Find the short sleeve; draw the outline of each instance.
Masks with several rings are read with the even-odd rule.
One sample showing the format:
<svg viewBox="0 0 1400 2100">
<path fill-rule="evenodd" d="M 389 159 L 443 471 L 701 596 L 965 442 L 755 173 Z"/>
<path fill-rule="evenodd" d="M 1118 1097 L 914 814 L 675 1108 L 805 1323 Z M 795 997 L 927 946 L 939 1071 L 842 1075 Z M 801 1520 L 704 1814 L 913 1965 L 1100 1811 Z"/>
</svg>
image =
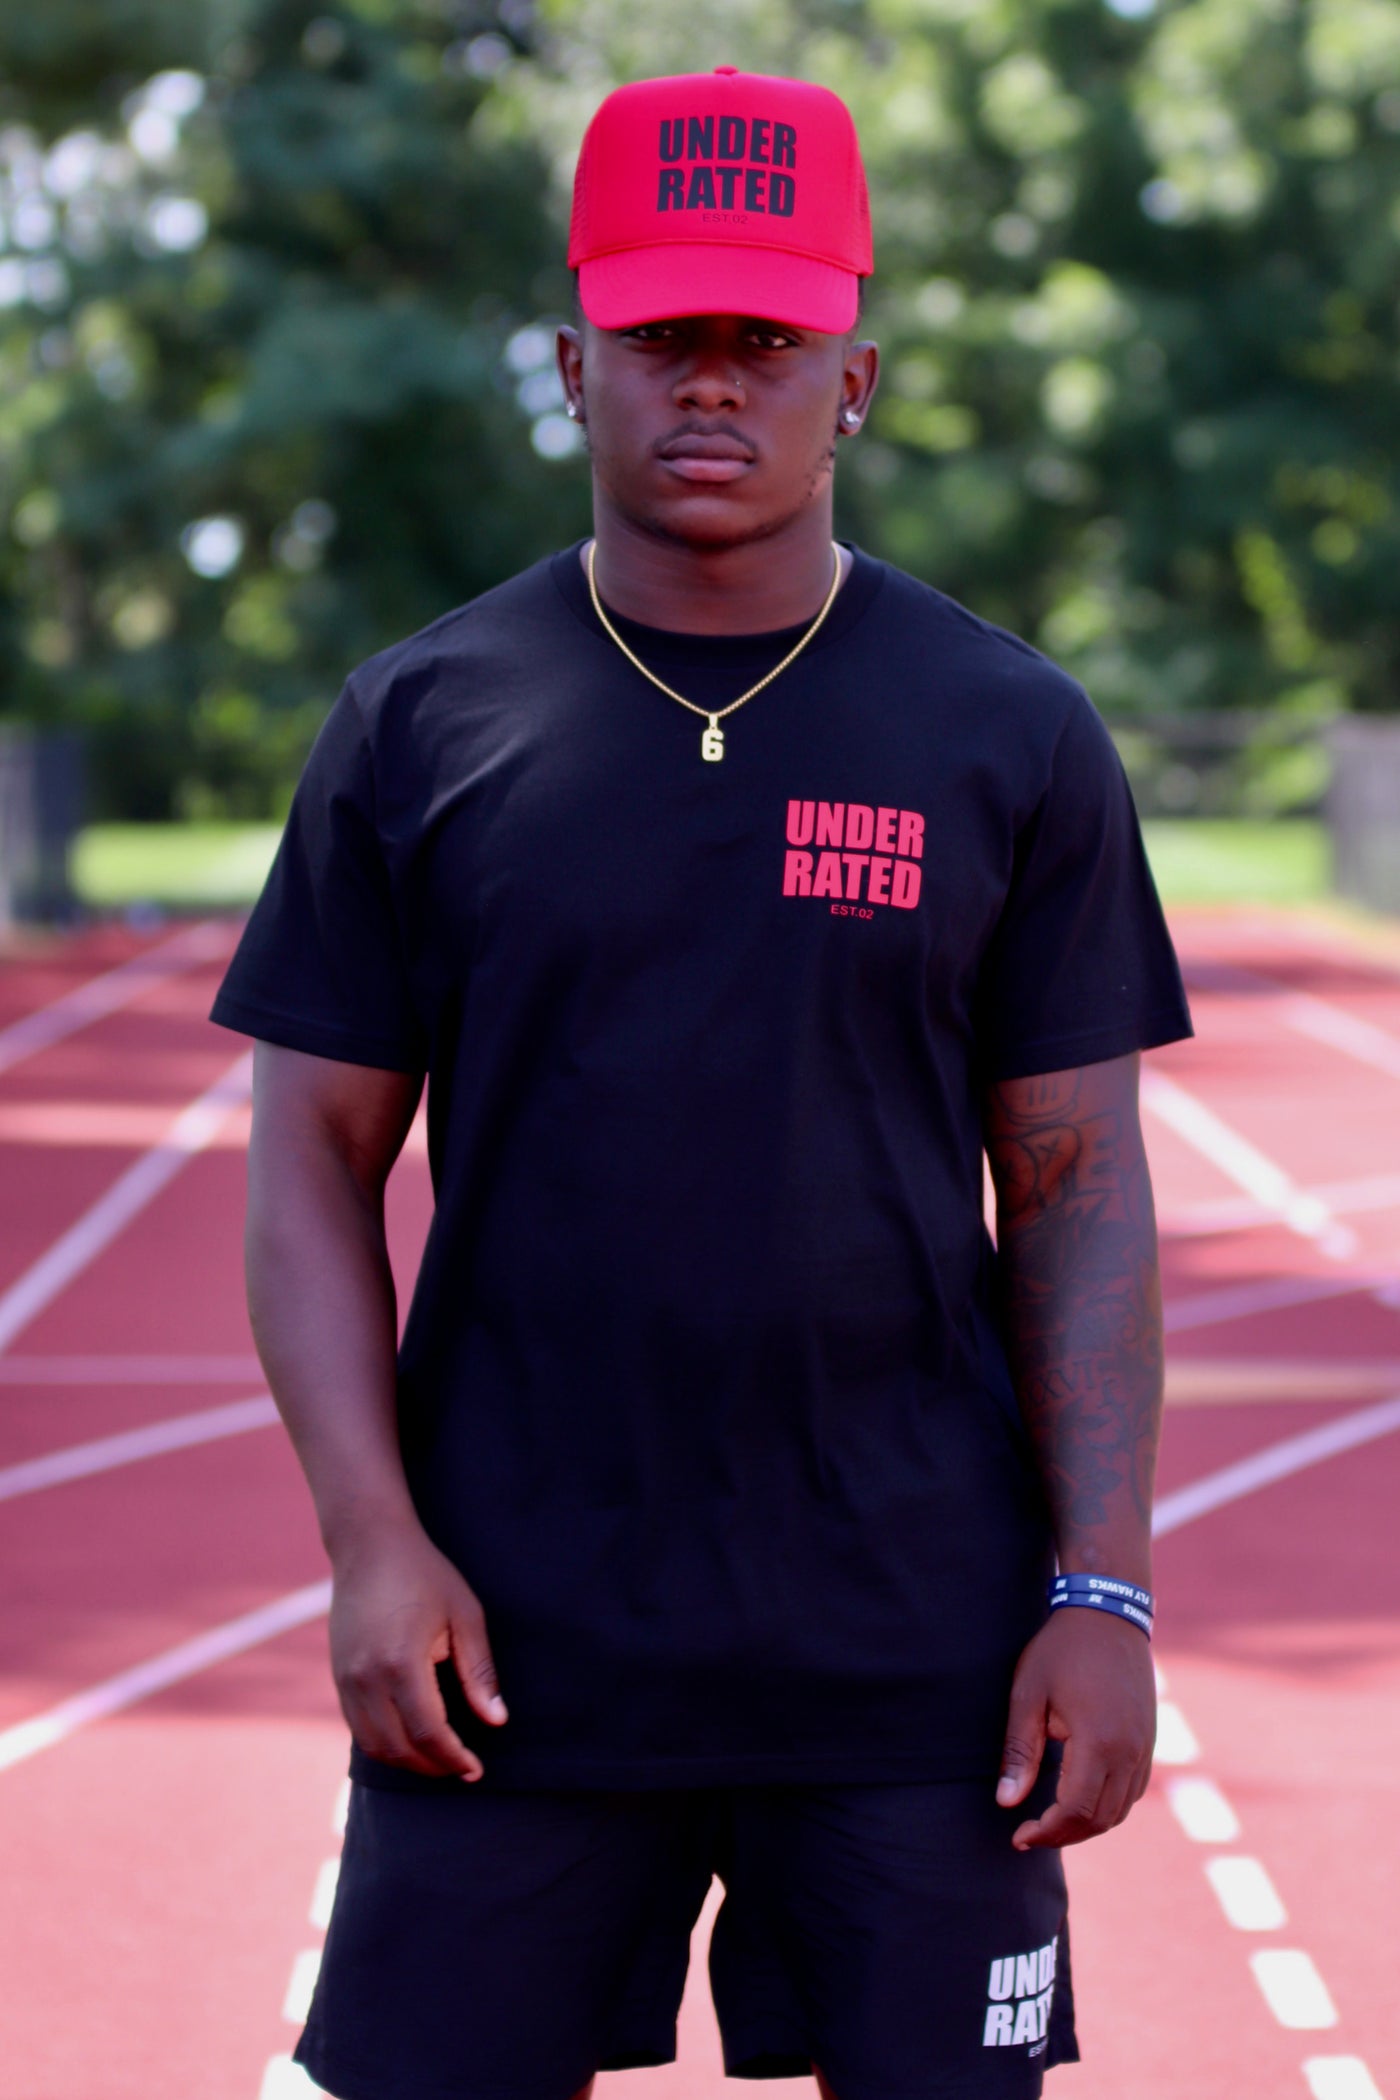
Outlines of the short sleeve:
<svg viewBox="0 0 1400 2100">
<path fill-rule="evenodd" d="M 1128 781 L 1108 731 L 1087 697 L 1082 692 L 1056 742 L 1046 789 L 1016 840 L 1012 880 L 979 974 L 976 1017 L 979 1064 L 988 1078 L 1011 1078 L 1098 1062 L 1192 1035 L 1193 1029 L 1180 971 L 1150 870 Z"/>
<path fill-rule="evenodd" d="M 352 682 L 347 682 L 316 736 L 297 785 L 273 863 L 209 1012 L 211 1020 L 242 1033 L 316 1055 L 397 1070 L 426 1070 L 427 1034 L 414 1007 L 388 871 L 376 825 L 371 751 Z"/>
</svg>

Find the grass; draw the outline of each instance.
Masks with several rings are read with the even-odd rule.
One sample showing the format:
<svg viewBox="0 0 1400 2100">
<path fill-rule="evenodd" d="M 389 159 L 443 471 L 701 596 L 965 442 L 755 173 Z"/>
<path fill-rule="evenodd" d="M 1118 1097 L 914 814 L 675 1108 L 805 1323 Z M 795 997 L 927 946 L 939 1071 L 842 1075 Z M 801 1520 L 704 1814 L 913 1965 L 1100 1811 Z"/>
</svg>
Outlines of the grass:
<svg viewBox="0 0 1400 2100">
<path fill-rule="evenodd" d="M 81 831 L 74 852 L 73 877 L 81 902 L 99 911 L 154 905 L 168 911 L 248 908 L 259 893 L 281 832 L 277 824 L 208 822 L 184 824 L 94 824 Z M 1166 903 L 1251 902 L 1293 904 L 1321 900 L 1329 891 L 1329 852 L 1323 825 L 1307 820 L 1260 821 L 1191 819 L 1147 821 L 1144 832 L 1156 880 Z"/>
<path fill-rule="evenodd" d="M 153 903 L 168 910 L 236 909 L 250 906 L 260 891 L 281 833 L 279 824 L 211 821 L 194 823 L 102 823 L 84 827 L 76 840 L 72 864 L 72 882 L 82 903 L 100 911 Z"/>
<path fill-rule="evenodd" d="M 1331 889 L 1330 844 L 1322 822 L 1303 819 L 1247 820 L 1201 818 L 1146 821 L 1143 828 L 1149 857 L 1163 901 L 1169 904 L 1255 903 L 1290 905 L 1322 901 Z"/>
</svg>

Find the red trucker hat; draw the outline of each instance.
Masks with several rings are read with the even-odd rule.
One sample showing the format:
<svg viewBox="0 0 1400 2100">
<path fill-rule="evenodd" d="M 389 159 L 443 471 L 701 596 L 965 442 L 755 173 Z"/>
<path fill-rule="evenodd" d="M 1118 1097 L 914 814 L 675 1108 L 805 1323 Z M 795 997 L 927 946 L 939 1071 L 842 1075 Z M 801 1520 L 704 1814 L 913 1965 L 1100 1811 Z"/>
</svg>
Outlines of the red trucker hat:
<svg viewBox="0 0 1400 2100">
<path fill-rule="evenodd" d="M 594 325 L 611 330 L 685 314 L 742 313 L 829 333 L 843 333 L 856 318 L 858 280 L 873 270 L 867 187 L 853 120 L 841 98 L 823 86 L 721 66 L 710 74 L 678 75 L 628 84 L 607 95 L 585 133 L 575 178 L 568 264 L 578 270 L 582 310 Z"/>
</svg>

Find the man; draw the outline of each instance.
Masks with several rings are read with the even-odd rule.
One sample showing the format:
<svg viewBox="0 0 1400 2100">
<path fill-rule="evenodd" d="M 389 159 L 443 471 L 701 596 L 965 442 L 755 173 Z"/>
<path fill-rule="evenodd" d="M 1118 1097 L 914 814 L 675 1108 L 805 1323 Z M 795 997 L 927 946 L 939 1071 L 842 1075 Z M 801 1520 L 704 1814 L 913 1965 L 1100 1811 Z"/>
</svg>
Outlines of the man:
<svg viewBox="0 0 1400 2100">
<path fill-rule="evenodd" d="M 1060 1848 L 1118 1824 L 1146 1785 L 1153 1731 L 1148 1521 L 1162 1372 L 1155 1239 L 1136 1105 L 1136 1053 L 1191 1029 L 1121 767 L 1085 694 L 1033 649 L 830 533 L 833 456 L 869 410 L 878 352 L 854 327 L 871 256 L 864 175 L 846 107 L 823 88 L 724 69 L 622 88 L 596 114 L 580 159 L 571 242 L 583 318 L 559 334 L 565 397 L 590 442 L 596 532 L 354 670 L 309 755 L 275 864 L 212 1011 L 258 1039 L 247 1236 L 249 1306 L 261 1358 L 311 1486 L 334 1575 L 330 1646 L 354 1778 L 338 1894 L 298 2063 L 342 2100 L 570 2100 L 603 2068 L 671 2061 L 692 1924 L 720 1874 L 709 1971 L 731 2075 L 817 2074 L 824 2100 L 1039 2093 L 1045 2064 L 1075 2057 Z M 400 1348 L 381 1197 L 426 1076 L 435 1214 Z M 984 1139 L 998 1193 L 999 1251 L 981 1224 Z"/>
</svg>

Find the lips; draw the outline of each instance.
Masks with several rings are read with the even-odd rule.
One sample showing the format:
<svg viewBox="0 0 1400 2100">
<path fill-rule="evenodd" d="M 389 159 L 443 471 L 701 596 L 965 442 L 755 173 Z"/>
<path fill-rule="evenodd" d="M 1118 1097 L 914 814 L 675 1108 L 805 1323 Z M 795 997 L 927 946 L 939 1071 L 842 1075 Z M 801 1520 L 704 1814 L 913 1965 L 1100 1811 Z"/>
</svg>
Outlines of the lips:
<svg viewBox="0 0 1400 2100">
<path fill-rule="evenodd" d="M 733 480 L 744 473 L 754 462 L 754 449 L 739 437 L 727 432 L 688 432 L 679 434 L 663 442 L 657 449 L 658 455 L 677 476 L 688 481 L 716 483 Z"/>
<path fill-rule="evenodd" d="M 752 449 L 737 438 L 725 433 L 704 434 L 698 433 L 687 433 L 668 440 L 659 449 L 660 457 L 667 459 L 688 458 L 734 460 L 749 463 L 753 457 Z"/>
</svg>

